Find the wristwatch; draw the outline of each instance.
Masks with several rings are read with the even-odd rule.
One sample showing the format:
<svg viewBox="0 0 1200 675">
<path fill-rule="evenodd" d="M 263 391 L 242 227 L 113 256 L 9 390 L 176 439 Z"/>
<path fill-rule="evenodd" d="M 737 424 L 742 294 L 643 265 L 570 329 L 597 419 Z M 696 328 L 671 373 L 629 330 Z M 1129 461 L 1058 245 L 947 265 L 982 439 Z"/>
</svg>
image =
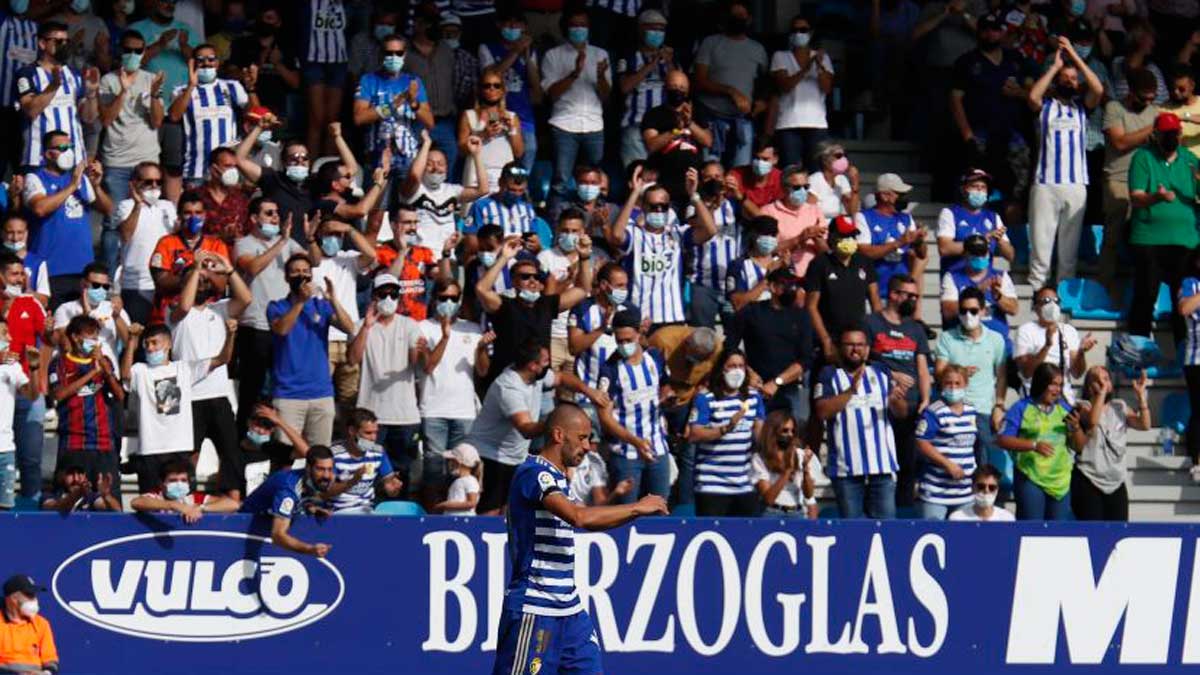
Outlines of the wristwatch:
<svg viewBox="0 0 1200 675">
<path fill-rule="evenodd" d="M 785 386 L 785 383 L 782 377 L 778 376 L 773 379 L 774 383 L 777 387 L 781 387 Z"/>
</svg>

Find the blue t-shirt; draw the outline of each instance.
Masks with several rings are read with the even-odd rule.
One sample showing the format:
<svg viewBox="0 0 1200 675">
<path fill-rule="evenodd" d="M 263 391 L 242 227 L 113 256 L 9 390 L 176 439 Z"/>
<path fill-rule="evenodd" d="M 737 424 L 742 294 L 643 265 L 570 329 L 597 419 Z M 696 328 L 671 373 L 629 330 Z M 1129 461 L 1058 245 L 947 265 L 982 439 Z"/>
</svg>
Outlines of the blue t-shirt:
<svg viewBox="0 0 1200 675">
<path fill-rule="evenodd" d="M 186 85 L 189 77 L 188 64 L 178 46 L 178 35 L 166 45 L 167 47 L 141 66 L 143 70 L 155 73 L 161 71 L 165 73 L 164 85 L 161 90 L 165 98 L 178 87 Z M 200 45 L 202 36 L 198 35 L 192 30 L 190 25 L 176 19 L 166 24 L 159 24 L 150 19 L 144 19 L 130 25 L 128 29 L 137 31 L 144 37 L 146 46 L 156 42 L 161 35 L 169 30 L 175 30 L 188 33 L 187 42 L 192 49 Z M 119 39 L 113 38 L 113 44 L 119 43 Z M 164 99 L 168 106 L 172 102 Z"/>
<path fill-rule="evenodd" d="M 273 359 L 271 375 L 274 386 L 273 394 L 274 398 L 309 400 L 330 397 L 334 395 L 328 362 L 328 334 L 334 311 L 332 304 L 323 298 L 314 297 L 309 299 L 288 335 L 281 336 L 273 333 Z M 269 302 L 267 309 L 267 322 L 273 322 L 287 313 L 291 307 L 291 299 L 286 298 Z"/>
<path fill-rule="evenodd" d="M 63 204 L 44 219 L 30 218 L 30 238 L 29 251 L 46 261 L 48 273 L 52 276 L 81 273 L 84 267 L 93 261 L 92 231 L 86 205 L 95 200 L 95 193 L 89 179 L 85 178 Z M 26 175 L 25 197 L 27 202 L 31 195 L 43 194 L 48 196 L 63 191 L 71 182 L 73 176 L 70 172 L 56 176 L 43 168 Z"/>
<path fill-rule="evenodd" d="M 391 117 L 378 121 L 368 129 L 366 144 L 373 159 L 373 165 L 378 165 L 382 153 L 390 138 L 393 143 L 392 171 L 407 171 L 420 146 L 419 131 L 415 108 L 404 104 L 398 109 L 394 109 Z M 411 81 L 418 82 L 418 104 L 428 102 L 425 88 L 419 77 L 403 72 L 394 77 L 378 72 L 364 74 L 355 93 L 355 101 L 365 101 L 372 107 L 385 106 L 392 110 L 395 97 L 408 92 Z"/>
<path fill-rule="evenodd" d="M 244 500 L 238 512 L 259 515 L 268 515 L 290 519 L 302 512 L 301 505 L 303 501 L 301 493 L 305 491 L 305 470 L 281 470 L 272 474 Z"/>
</svg>

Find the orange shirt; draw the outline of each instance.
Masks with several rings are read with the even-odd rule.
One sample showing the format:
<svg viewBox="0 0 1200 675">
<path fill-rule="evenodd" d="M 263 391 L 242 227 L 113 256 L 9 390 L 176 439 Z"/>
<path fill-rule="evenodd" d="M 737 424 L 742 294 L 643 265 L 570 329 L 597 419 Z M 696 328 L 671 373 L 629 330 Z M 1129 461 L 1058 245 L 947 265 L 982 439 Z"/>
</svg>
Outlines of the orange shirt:
<svg viewBox="0 0 1200 675">
<path fill-rule="evenodd" d="M 57 664 L 59 658 L 51 629 L 47 620 L 40 615 L 36 615 L 29 621 L 10 622 L 0 613 L 0 668 L 9 671 L 39 671 L 51 664 Z"/>
<path fill-rule="evenodd" d="M 149 264 L 151 270 L 159 269 L 178 275 L 194 263 L 195 251 L 202 250 L 222 255 L 226 260 L 231 260 L 228 246 L 219 238 L 204 234 L 194 247 L 190 246 L 177 234 L 169 234 L 161 238 L 156 245 Z M 167 316 L 167 308 L 176 302 L 178 294 L 166 295 L 156 292 L 155 305 L 151 319 L 151 323 L 164 323 Z"/>
<path fill-rule="evenodd" d="M 403 265 L 397 277 L 400 283 L 400 294 L 398 312 L 418 322 L 427 318 L 426 290 L 426 277 L 437 270 L 437 262 L 431 249 L 421 246 L 411 246 L 408 251 Z M 391 267 L 399 253 L 390 246 L 378 246 L 377 251 L 377 262 L 385 269 Z"/>
</svg>

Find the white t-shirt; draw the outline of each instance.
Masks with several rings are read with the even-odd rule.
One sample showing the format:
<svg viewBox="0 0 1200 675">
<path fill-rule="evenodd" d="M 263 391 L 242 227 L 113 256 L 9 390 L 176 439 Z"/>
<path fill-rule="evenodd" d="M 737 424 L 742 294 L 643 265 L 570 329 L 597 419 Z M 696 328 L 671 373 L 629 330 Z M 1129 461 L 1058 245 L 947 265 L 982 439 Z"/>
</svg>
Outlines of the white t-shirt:
<svg viewBox="0 0 1200 675">
<path fill-rule="evenodd" d="M 36 269 L 25 266 L 25 270 L 27 279 L 36 279 L 34 287 L 29 289 L 32 292 L 49 297 L 51 296 L 51 288 L 49 282 L 49 274 L 47 264 L 45 260 L 39 261 Z"/>
<path fill-rule="evenodd" d="M 554 277 L 560 284 L 567 279 L 572 260 L 556 247 L 543 250 L 538 254 L 537 259 L 541 270 Z M 568 334 L 567 325 L 570 312 L 566 310 L 559 313 L 552 322 L 551 329 L 551 337 L 558 338 L 566 338 Z"/>
<path fill-rule="evenodd" d="M 0 453 L 10 453 L 15 451 L 15 442 L 13 430 L 13 418 L 15 407 L 15 401 L 20 388 L 30 381 L 18 361 L 0 363 Z"/>
<path fill-rule="evenodd" d="M 212 303 L 194 306 L 184 318 L 172 326 L 172 360 L 188 362 L 214 359 L 220 354 L 227 338 L 226 320 L 229 316 L 229 300 L 225 299 Z M 235 407 L 234 389 L 225 364 L 215 369 L 204 378 L 195 380 L 192 400 L 201 401 L 227 397 Z"/>
<path fill-rule="evenodd" d="M 976 513 L 972 504 L 968 504 L 950 513 L 948 519 L 951 521 L 974 521 L 983 522 L 983 519 Z M 994 507 L 992 517 L 985 522 L 1011 522 L 1016 520 L 1014 514 L 998 506 Z"/>
<path fill-rule="evenodd" d="M 329 277 L 332 281 L 337 301 L 356 325 L 360 319 L 357 303 L 357 278 L 362 269 L 361 263 L 362 253 L 354 249 L 354 251 L 340 251 L 334 258 L 326 257 L 312 269 L 312 281 L 319 297 L 325 297 L 325 278 Z M 349 338 L 343 331 L 331 325 L 328 332 L 329 342 L 346 342 Z"/>
<path fill-rule="evenodd" d="M 397 314 L 388 322 L 379 321 L 368 331 L 361 369 L 357 407 L 374 411 L 381 425 L 402 425 L 417 424 L 421 421 L 416 392 L 416 364 L 409 361 L 409 350 L 416 347 L 421 333 L 418 324 L 409 317 Z"/>
<path fill-rule="evenodd" d="M 210 361 L 205 359 L 197 361 L 174 361 L 154 367 L 140 361 L 131 367 L 128 388 L 137 401 L 138 423 L 138 455 L 152 455 L 194 450 L 192 407 L 194 389 L 209 373 Z"/>
<path fill-rule="evenodd" d="M 1063 364 L 1065 371 L 1069 371 L 1071 352 L 1077 351 L 1081 345 L 1081 340 L 1076 329 L 1068 323 L 1059 323 L 1058 336 L 1051 346 L 1043 362 L 1058 366 Z M 1013 345 L 1013 358 L 1037 354 L 1046 344 L 1046 329 L 1034 319 L 1018 326 Z M 1063 395 L 1070 400 L 1073 394 L 1069 376 L 1064 372 Z M 1021 373 L 1022 388 L 1027 391 L 1032 379 Z M 1067 354 L 1062 354 L 1062 348 L 1065 343 Z"/>
<path fill-rule="evenodd" d="M 464 419 L 474 419 L 480 406 L 474 387 L 474 369 L 476 361 L 476 350 L 482 335 L 482 328 L 475 322 L 459 320 L 451 324 L 451 335 L 442 357 L 431 374 L 423 376 L 421 381 L 420 414 L 422 418 Z M 431 352 L 443 337 L 440 322 L 433 320 L 425 320 L 419 323 L 420 332 L 425 338 Z"/>
<path fill-rule="evenodd" d="M 804 504 L 803 487 L 804 476 L 798 472 L 793 475 L 792 481 L 782 489 L 771 506 L 786 508 L 796 508 Z M 752 485 L 764 480 L 771 484 L 781 475 L 770 470 L 758 452 L 752 454 L 749 478 Z M 815 454 L 808 464 L 807 473 L 816 483 L 825 476 L 818 457 Z"/>
<path fill-rule="evenodd" d="M 447 501 L 458 502 L 465 501 L 470 494 L 478 494 L 481 490 L 479 483 L 473 475 L 468 474 L 457 478 L 453 481 L 448 490 Z M 443 515 L 454 516 L 471 516 L 476 515 L 475 508 L 470 509 L 454 510 L 446 510 Z"/>
<path fill-rule="evenodd" d="M 417 232 L 419 245 L 432 249 L 435 260 L 440 260 L 446 240 L 452 236 L 456 228 L 455 215 L 461 205 L 459 198 L 463 190 L 463 185 L 444 182 L 435 190 L 429 190 L 423 183 L 419 184 L 413 194 L 407 198 L 407 203 L 416 210 L 418 219 Z M 381 227 L 379 241 L 387 241 L 394 238 L 394 233 L 386 239 Z"/>
<path fill-rule="evenodd" d="M 141 207 L 137 225 L 130 240 L 123 245 L 121 288 L 127 290 L 153 291 L 155 287 L 149 268 L 150 259 L 157 243 L 162 237 L 175 232 L 177 219 L 176 208 L 172 203 L 166 200 L 160 200 L 153 205 Z M 126 199 L 119 203 L 116 218 L 118 223 L 125 221 L 133 211 L 134 199 Z"/>
<path fill-rule="evenodd" d="M 807 128 L 824 129 L 828 127 L 826 115 L 826 97 L 819 87 L 817 64 L 811 63 L 808 71 L 794 88 L 779 98 L 779 109 L 776 129 Z M 772 57 L 769 69 L 772 73 L 783 71 L 790 77 L 801 70 L 792 50 L 776 51 Z M 827 72 L 833 73 L 832 61 L 827 54 L 821 53 L 821 64 Z"/>
<path fill-rule="evenodd" d="M 603 104 L 596 89 L 598 64 L 609 61 L 607 51 L 589 44 L 586 48 L 585 64 L 580 75 L 563 94 L 553 101 L 552 113 L 549 122 L 552 127 L 571 133 L 587 133 L 603 131 Z M 573 45 L 563 44 L 549 50 L 542 59 L 542 87 L 546 90 L 574 71 L 578 52 Z M 613 82 L 611 65 L 606 65 L 605 78 L 609 83 Z"/>
<path fill-rule="evenodd" d="M 119 342 L 115 326 L 116 322 L 111 301 L 105 300 L 92 310 L 89 315 L 100 323 L 101 328 L 99 336 L 102 341 L 103 353 L 117 363 L 116 354 L 118 350 Z M 53 321 L 56 329 L 65 329 L 70 320 L 84 313 L 82 303 L 79 299 L 59 305 L 54 314 Z M 128 314 L 122 309 L 119 317 L 128 325 L 130 321 Z"/>
<path fill-rule="evenodd" d="M 589 506 L 593 504 L 592 490 L 597 487 L 606 487 L 609 479 L 608 471 L 603 458 L 595 451 L 588 451 L 579 465 L 573 469 L 570 481 L 571 496 L 578 501 Z"/>
<path fill-rule="evenodd" d="M 844 206 L 841 198 L 852 191 L 851 183 L 845 175 L 836 175 L 832 186 L 827 182 L 823 172 L 818 171 L 810 174 L 810 192 L 818 198 L 818 204 L 825 218 L 832 219 L 844 213 Z"/>
</svg>

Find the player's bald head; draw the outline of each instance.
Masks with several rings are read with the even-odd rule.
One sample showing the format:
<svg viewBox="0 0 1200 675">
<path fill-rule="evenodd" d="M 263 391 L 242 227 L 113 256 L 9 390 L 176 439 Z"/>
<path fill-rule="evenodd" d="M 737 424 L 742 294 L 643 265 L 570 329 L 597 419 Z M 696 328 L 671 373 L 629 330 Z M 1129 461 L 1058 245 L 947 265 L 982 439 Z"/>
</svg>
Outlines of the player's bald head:
<svg viewBox="0 0 1200 675">
<path fill-rule="evenodd" d="M 548 432 L 557 428 L 566 431 L 576 429 L 582 424 L 590 427 L 590 420 L 585 412 L 578 405 L 568 402 L 562 402 L 557 405 L 546 421 L 545 427 Z"/>
<path fill-rule="evenodd" d="M 562 464 L 567 467 L 578 466 L 586 453 L 590 450 L 591 422 L 586 413 L 575 403 L 564 402 L 559 404 L 551 413 L 546 422 L 547 448 L 556 447 L 560 453 Z"/>
</svg>

